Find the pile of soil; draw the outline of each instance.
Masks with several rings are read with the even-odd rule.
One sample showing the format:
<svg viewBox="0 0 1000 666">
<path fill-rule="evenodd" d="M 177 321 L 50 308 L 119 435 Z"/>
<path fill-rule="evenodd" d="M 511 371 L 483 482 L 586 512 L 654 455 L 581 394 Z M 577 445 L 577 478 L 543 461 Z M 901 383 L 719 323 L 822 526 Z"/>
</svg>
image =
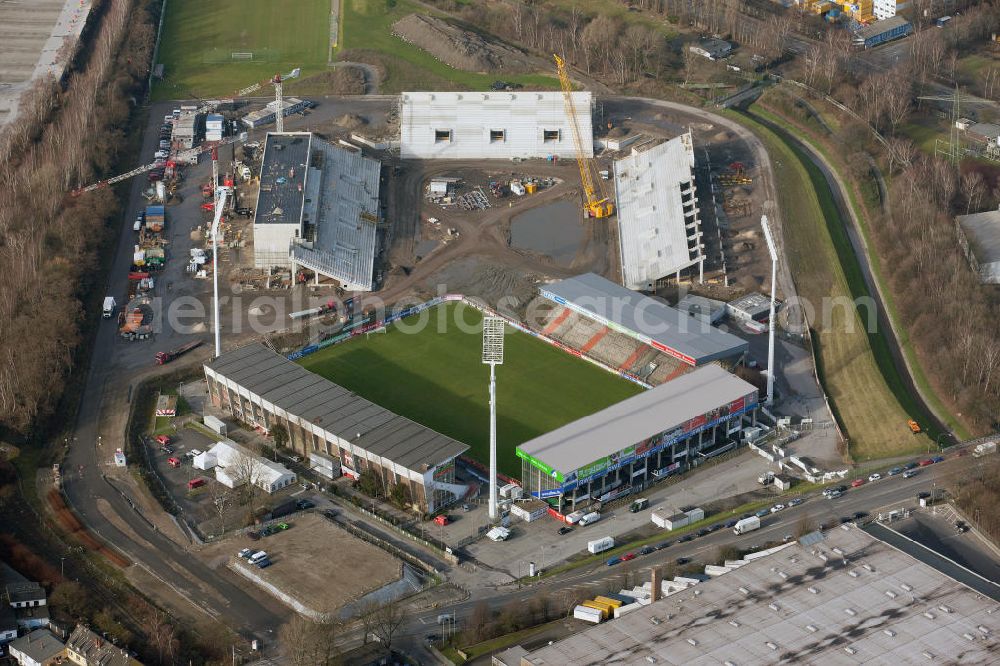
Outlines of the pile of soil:
<svg viewBox="0 0 1000 666">
<path fill-rule="evenodd" d="M 337 119 L 337 124 L 349 130 L 357 130 L 367 125 L 367 120 L 363 117 L 356 114 L 346 114 Z"/>
<path fill-rule="evenodd" d="M 477 33 L 460 28 L 440 19 L 415 14 L 411 14 L 396 22 L 393 27 L 393 34 L 426 51 L 442 62 L 455 68 L 467 71 L 512 74 L 529 72 L 532 68 L 524 54 L 508 46 L 492 42 Z"/>
</svg>

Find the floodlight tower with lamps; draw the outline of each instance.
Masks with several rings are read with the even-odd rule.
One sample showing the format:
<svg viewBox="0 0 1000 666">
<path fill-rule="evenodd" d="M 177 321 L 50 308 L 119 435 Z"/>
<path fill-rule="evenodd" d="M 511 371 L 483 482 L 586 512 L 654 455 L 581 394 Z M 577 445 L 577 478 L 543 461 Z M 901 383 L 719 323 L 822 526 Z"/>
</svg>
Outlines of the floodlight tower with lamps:
<svg viewBox="0 0 1000 666">
<path fill-rule="evenodd" d="M 218 274 L 218 251 L 219 247 L 218 234 L 222 213 L 226 203 L 228 192 L 226 188 L 216 188 L 214 202 L 214 215 L 211 227 L 211 233 L 213 245 L 213 284 L 214 306 L 214 325 L 215 357 L 220 357 L 221 351 L 220 308 Z"/>
<path fill-rule="evenodd" d="M 495 366 L 503 364 L 504 342 L 504 321 L 501 317 L 488 316 L 483 319 L 482 363 L 490 365 L 490 382 L 489 386 L 490 406 L 490 474 L 489 518 L 492 521 L 497 519 L 497 473 L 496 412 L 496 389 Z"/>
<path fill-rule="evenodd" d="M 766 215 L 761 217 L 761 223 L 771 259 L 772 266 L 771 279 L 768 350 L 767 369 L 767 380 L 766 403 L 769 407 L 773 401 L 775 338 L 775 306 L 777 255 L 776 248 L 769 226 Z"/>
</svg>

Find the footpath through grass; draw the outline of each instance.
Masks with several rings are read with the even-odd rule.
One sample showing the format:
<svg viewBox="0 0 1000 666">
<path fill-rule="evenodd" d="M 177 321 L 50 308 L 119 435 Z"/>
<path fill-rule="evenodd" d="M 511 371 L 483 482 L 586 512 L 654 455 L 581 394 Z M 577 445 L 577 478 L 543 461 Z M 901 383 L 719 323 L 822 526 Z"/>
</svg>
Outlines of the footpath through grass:
<svg viewBox="0 0 1000 666">
<path fill-rule="evenodd" d="M 860 204 L 855 190 L 840 170 L 839 175 L 841 180 L 847 184 L 848 202 L 852 209 L 868 252 L 871 268 L 875 281 L 882 286 L 881 294 L 889 318 L 894 324 L 899 338 L 898 343 L 905 358 L 913 380 L 924 398 L 938 417 L 945 421 L 960 439 L 971 439 L 971 433 L 951 411 L 937 393 L 926 374 L 906 329 L 902 324 L 892 291 L 883 273 L 881 257 L 872 249 L 876 247 L 867 215 L 867 207 Z M 812 140 L 808 135 L 800 131 L 786 118 L 773 109 L 765 111 L 758 105 L 754 112 L 789 133 L 794 134 L 798 140 L 808 144 L 813 150 L 822 155 L 831 169 L 838 173 L 837 164 L 841 161 L 832 156 L 825 143 Z M 912 405 L 903 403 L 911 414 L 922 414 L 922 410 L 911 399 Z M 870 206 L 878 206 L 878 193 L 876 185 L 875 203 L 865 202 Z M 882 336 L 878 337 L 882 347 L 887 343 Z M 887 348 L 881 358 L 889 359 Z M 902 388 L 902 394 L 909 398 L 909 392 Z M 930 435 L 936 437 L 938 433 L 932 431 Z M 927 419 L 917 418 L 923 424 Z M 899 377 L 894 368 L 892 375 Z"/>
<path fill-rule="evenodd" d="M 321 375 L 378 404 L 469 445 L 471 457 L 488 464 L 488 396 L 489 368 L 481 363 L 481 312 L 458 303 L 444 305 L 396 323 L 383 334 L 371 334 L 316 352 L 298 361 L 307 369 Z M 637 394 L 644 389 L 532 337 L 508 328 L 503 365 L 497 368 L 497 415 L 498 461 L 501 472 L 520 478 L 522 466 L 514 451 L 517 445 Z"/>
<path fill-rule="evenodd" d="M 295 0 L 291 2 L 275 2 L 271 0 L 215 0 L 211 2 L 198 2 L 194 0 L 170 0 L 167 5 L 158 60 L 165 65 L 165 79 L 155 85 L 152 96 L 154 100 L 232 96 L 235 91 L 279 73 L 286 73 L 297 66 L 303 69 L 303 76 L 327 69 L 330 45 L 330 0 Z M 253 53 L 253 59 L 234 60 L 232 53 Z M 270 95 L 274 92 L 267 86 L 257 94 Z"/>
<path fill-rule="evenodd" d="M 338 52 L 348 52 L 341 59 L 369 61 L 385 70 L 379 92 L 388 94 L 411 90 L 488 90 L 491 84 L 500 79 L 533 88 L 559 89 L 559 82 L 554 74 L 534 74 L 508 75 L 468 72 L 454 68 L 438 60 L 428 53 L 392 34 L 392 24 L 411 13 L 428 14 L 427 8 L 411 0 L 343 0 L 341 41 Z"/>
<path fill-rule="evenodd" d="M 855 298 L 868 295 L 863 278 L 828 186 L 821 172 L 793 146 L 748 115 L 735 115 L 737 119 L 755 132 L 765 144 L 774 166 L 782 214 L 785 257 L 790 263 L 799 297 L 815 310 L 809 313 L 820 378 L 835 414 L 849 439 L 849 451 L 857 461 L 902 455 L 925 450 L 927 443 L 925 435 L 913 435 L 906 424 L 911 414 L 920 417 L 912 398 L 902 385 L 878 333 L 868 333 L 868 318 L 877 332 L 874 309 L 869 316 L 868 307 L 852 307 Z"/>
</svg>

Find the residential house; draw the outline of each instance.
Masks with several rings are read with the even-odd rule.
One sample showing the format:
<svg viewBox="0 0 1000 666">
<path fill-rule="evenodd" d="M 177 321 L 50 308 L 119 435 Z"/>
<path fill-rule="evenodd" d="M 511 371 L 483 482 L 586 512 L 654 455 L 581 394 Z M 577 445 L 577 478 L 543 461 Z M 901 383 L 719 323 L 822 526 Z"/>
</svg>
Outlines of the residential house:
<svg viewBox="0 0 1000 666">
<path fill-rule="evenodd" d="M 57 636 L 47 629 L 37 629 L 9 643 L 9 655 L 21 666 L 47 666 L 54 664 L 63 663 L 66 653 L 65 645 Z"/>
</svg>

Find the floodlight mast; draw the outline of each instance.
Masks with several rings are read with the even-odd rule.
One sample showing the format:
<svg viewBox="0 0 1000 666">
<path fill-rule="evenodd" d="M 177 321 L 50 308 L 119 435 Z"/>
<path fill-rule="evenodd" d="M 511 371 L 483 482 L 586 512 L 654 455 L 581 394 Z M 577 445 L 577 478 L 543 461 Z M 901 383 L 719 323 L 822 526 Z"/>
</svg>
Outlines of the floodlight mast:
<svg viewBox="0 0 1000 666">
<path fill-rule="evenodd" d="M 214 325 L 215 358 L 220 357 L 221 351 L 220 308 L 218 274 L 219 270 L 218 263 L 218 255 L 219 247 L 218 238 L 219 226 L 224 208 L 225 208 L 228 191 L 226 187 L 220 188 L 216 187 L 214 201 L 214 215 L 211 227 L 211 233 L 213 245 L 213 263 Z"/>
<path fill-rule="evenodd" d="M 776 248 L 769 226 L 766 215 L 761 217 L 761 223 L 771 259 L 772 265 L 769 321 L 769 329 L 767 373 L 766 405 L 771 406 L 773 399 L 775 340 L 775 307 L 777 255 Z"/>
<path fill-rule="evenodd" d="M 504 321 L 501 317 L 487 316 L 483 321 L 482 363 L 490 365 L 490 382 L 489 386 L 490 404 L 490 475 L 489 517 L 492 522 L 497 519 L 497 474 L 496 411 L 496 389 L 495 366 L 503 364 L 504 342 Z"/>
</svg>

